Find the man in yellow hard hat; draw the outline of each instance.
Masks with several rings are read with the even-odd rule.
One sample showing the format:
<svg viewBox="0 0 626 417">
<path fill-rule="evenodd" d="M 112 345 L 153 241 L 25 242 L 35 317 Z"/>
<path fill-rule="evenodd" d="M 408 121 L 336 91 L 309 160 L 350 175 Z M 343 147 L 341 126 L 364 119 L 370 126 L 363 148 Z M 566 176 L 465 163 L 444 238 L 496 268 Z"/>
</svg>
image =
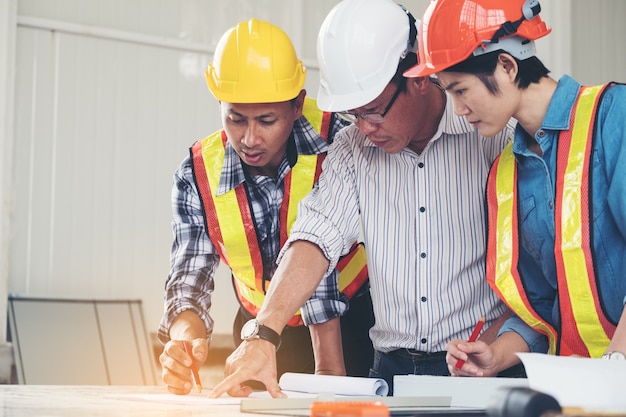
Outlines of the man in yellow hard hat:
<svg viewBox="0 0 626 417">
<path fill-rule="evenodd" d="M 226 32 L 218 43 L 213 60 L 206 72 L 207 86 L 219 102 L 223 129 L 194 144 L 174 176 L 172 195 L 174 240 L 171 252 L 171 269 L 166 283 L 165 310 L 158 334 L 165 346 L 160 358 L 163 380 L 171 393 L 187 394 L 192 386 L 190 368 L 207 360 L 213 325 L 210 309 L 216 267 L 221 260 L 231 269 L 233 284 L 240 306 L 233 328 L 235 343 L 256 338 L 268 340 L 277 347 L 276 363 L 270 365 L 281 374 L 285 372 L 316 372 L 311 339 L 328 329 L 336 332 L 337 326 L 329 324 L 327 315 L 321 318 L 298 313 L 289 319 L 288 328 L 279 335 L 255 319 L 276 268 L 276 258 L 295 220 L 299 201 L 310 191 L 317 180 L 328 145 L 337 131 L 347 124 L 334 114 L 320 111 L 304 90 L 305 70 L 286 34 L 279 28 L 267 22 L 253 19 L 240 23 Z M 329 279 L 335 281 L 337 273 L 343 296 L 351 300 L 349 314 L 344 311 L 329 318 L 331 322 L 340 319 L 345 349 L 351 351 L 346 357 L 347 375 L 366 376 L 374 354 L 368 334 L 373 318 L 363 245 L 354 244 Z M 314 297 L 308 303 L 322 303 L 321 297 Z M 191 346 L 191 356 L 185 352 L 184 342 Z"/>
</svg>

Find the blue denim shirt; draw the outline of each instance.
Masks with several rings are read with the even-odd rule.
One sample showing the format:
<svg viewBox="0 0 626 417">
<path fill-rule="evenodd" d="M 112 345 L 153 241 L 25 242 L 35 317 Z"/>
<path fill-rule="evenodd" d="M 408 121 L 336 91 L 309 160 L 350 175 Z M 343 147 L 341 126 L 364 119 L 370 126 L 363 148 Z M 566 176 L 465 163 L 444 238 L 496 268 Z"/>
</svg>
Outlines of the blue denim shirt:
<svg viewBox="0 0 626 417">
<path fill-rule="evenodd" d="M 560 79 L 540 129 L 534 135 L 543 152 L 543 157 L 528 150 L 523 129 L 518 125 L 515 133 L 513 149 L 518 165 L 519 221 L 520 251 L 518 268 L 530 301 L 543 318 L 559 329 L 559 312 L 554 248 L 555 238 L 555 179 L 557 142 L 560 132 L 569 128 L 570 118 L 580 85 L 568 75 Z M 591 215 L 593 220 L 592 233 L 592 245 L 595 255 L 595 265 L 601 301 L 608 319 L 616 325 L 619 320 L 626 302 L 626 86 L 618 85 L 608 89 L 603 98 L 596 121 L 596 131 L 591 168 L 592 184 L 591 194 L 592 198 Z M 499 332 L 514 331 L 521 335 L 528 344 L 532 352 L 547 352 L 547 338 L 533 330 L 517 317 L 512 317 Z"/>
</svg>

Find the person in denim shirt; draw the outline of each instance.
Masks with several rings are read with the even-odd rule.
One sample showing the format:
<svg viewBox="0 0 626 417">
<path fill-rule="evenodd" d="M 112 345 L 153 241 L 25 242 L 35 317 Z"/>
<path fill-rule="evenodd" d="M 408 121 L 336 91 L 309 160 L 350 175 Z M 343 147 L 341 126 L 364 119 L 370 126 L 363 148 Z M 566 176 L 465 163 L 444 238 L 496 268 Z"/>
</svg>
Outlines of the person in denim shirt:
<svg viewBox="0 0 626 417">
<path fill-rule="evenodd" d="M 406 72 L 404 76 L 415 77 L 436 74 L 441 84 L 454 98 L 457 114 L 462 115 L 486 136 L 501 129 L 511 116 L 518 120 L 513 143 L 504 150 L 492 168 L 487 189 L 489 205 L 489 238 L 487 276 L 491 286 L 516 314 L 501 327 L 497 340 L 488 345 L 483 340 L 471 344 L 457 339 L 448 344 L 447 363 L 452 375 L 490 376 L 519 362 L 516 352 L 546 352 L 552 354 L 625 360 L 626 348 L 626 276 L 626 137 L 626 86 L 612 83 L 585 88 L 567 75 L 557 81 L 548 76 L 549 71 L 535 55 L 534 40 L 551 32 L 538 15 L 541 9 L 537 1 L 514 0 L 501 5 L 487 0 L 465 1 L 463 9 L 453 0 L 432 1 L 425 13 L 420 32 L 420 63 Z M 466 360 L 461 369 L 454 368 L 458 359 Z"/>
</svg>

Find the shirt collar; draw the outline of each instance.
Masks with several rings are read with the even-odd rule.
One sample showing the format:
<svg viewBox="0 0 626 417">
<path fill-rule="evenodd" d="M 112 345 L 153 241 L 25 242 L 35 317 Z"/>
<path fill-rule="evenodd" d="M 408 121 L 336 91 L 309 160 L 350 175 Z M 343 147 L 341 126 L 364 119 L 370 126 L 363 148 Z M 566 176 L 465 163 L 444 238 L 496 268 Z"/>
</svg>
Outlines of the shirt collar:
<svg viewBox="0 0 626 417">
<path fill-rule="evenodd" d="M 541 125 L 540 129 L 558 131 L 568 130 L 570 126 L 570 117 L 575 105 L 580 85 L 571 77 L 565 75 L 560 78 L 556 89 L 550 101 L 548 108 Z M 518 154 L 525 154 L 529 152 L 526 138 L 529 134 L 518 123 L 515 129 L 514 144 L 514 152 Z M 545 135 L 543 139 L 537 139 L 544 152 L 551 140 L 549 135 Z"/>
<path fill-rule="evenodd" d="M 284 156 L 279 168 L 279 179 L 283 177 L 290 170 L 286 167 L 293 167 L 297 161 L 297 155 L 316 155 L 328 151 L 328 144 L 315 130 L 303 115 L 294 124 L 287 148 L 287 154 Z M 228 140 L 225 149 L 224 160 L 217 191 L 217 195 L 221 195 L 233 189 L 240 184 L 246 181 L 246 175 L 244 171 L 244 164 Z"/>
<path fill-rule="evenodd" d="M 570 126 L 570 116 L 573 110 L 578 94 L 580 88 L 580 84 L 566 74 L 559 79 L 558 85 L 551 100 L 546 114 L 542 123 L 542 128 L 552 130 L 568 130 Z"/>
</svg>

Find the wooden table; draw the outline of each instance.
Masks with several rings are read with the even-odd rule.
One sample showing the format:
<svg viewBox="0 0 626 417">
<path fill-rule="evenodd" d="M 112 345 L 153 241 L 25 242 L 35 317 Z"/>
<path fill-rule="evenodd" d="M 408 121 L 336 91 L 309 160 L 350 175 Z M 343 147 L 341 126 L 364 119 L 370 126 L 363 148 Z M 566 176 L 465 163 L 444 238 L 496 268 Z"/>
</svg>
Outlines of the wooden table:
<svg viewBox="0 0 626 417">
<path fill-rule="evenodd" d="M 251 412 L 240 413 L 240 404 L 206 404 L 212 402 L 199 398 L 192 398 L 169 394 L 164 386 L 111 386 L 67 385 L 0 385 L 0 417 L 174 417 L 274 417 L 300 415 L 308 415 L 308 410 L 291 410 L 287 407 L 278 407 L 274 412 L 281 413 L 280 409 L 284 408 L 285 414 L 259 414 Z M 402 411 L 397 408 L 391 415 L 417 417 L 436 417 L 453 415 L 467 417 L 485 417 L 484 412 L 469 409 L 463 410 L 446 408 L 427 411 Z M 406 401 L 408 397 L 385 397 L 389 400 Z M 197 397 L 199 394 L 189 394 Z"/>
<path fill-rule="evenodd" d="M 215 405 L 211 406 L 187 405 L 149 402 L 112 398 L 118 395 L 157 393 L 167 393 L 166 387 L 152 386 L 84 386 L 45 385 L 0 385 L 0 416 L 5 417 L 87 417 L 91 416 L 108 417 L 199 417 L 207 416 L 214 417 L 230 417 L 243 415 L 249 417 L 262 415 L 239 412 L 239 405 Z"/>
</svg>

